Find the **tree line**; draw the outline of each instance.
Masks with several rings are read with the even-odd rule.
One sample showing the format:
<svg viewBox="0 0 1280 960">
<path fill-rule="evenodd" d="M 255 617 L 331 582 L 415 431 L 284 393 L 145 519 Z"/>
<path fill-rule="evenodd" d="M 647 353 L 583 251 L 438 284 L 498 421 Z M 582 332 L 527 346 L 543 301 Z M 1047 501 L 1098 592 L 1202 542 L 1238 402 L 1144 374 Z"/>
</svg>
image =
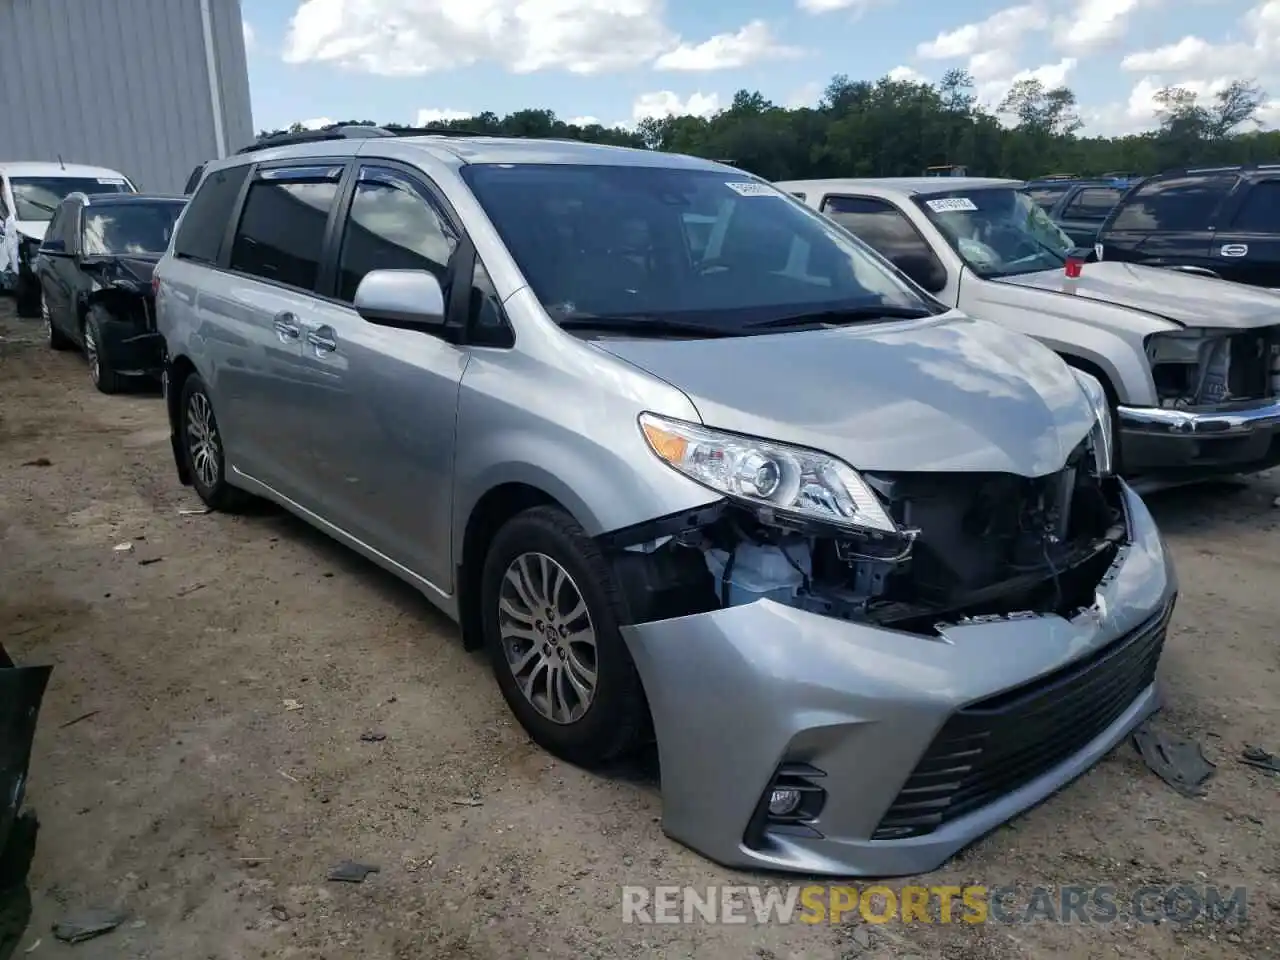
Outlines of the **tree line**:
<svg viewBox="0 0 1280 960">
<path fill-rule="evenodd" d="M 729 107 L 709 117 L 681 116 L 642 120 L 634 129 L 569 124 L 545 108 L 520 110 L 502 117 L 490 112 L 432 126 L 486 135 L 569 139 L 691 154 L 729 163 L 771 180 L 819 178 L 918 175 L 933 166 L 962 165 L 973 175 L 1029 179 L 1055 173 L 1094 176 L 1113 171 L 1149 174 L 1180 166 L 1280 161 L 1280 131 L 1262 131 L 1257 117 L 1267 94 L 1253 81 L 1239 80 L 1206 100 L 1183 88 L 1168 87 L 1157 94 L 1157 127 L 1149 132 L 1117 137 L 1084 136 L 1075 95 L 1068 87 L 1048 88 L 1037 79 L 1018 81 L 994 110 L 984 108 L 976 99 L 973 78 L 963 70 L 950 70 L 937 84 L 884 77 L 874 82 L 834 76 L 816 107 L 785 108 L 756 92 L 739 90 Z M 408 129 L 404 124 L 382 124 L 389 129 Z M 367 120 L 342 123 L 374 125 Z"/>
</svg>

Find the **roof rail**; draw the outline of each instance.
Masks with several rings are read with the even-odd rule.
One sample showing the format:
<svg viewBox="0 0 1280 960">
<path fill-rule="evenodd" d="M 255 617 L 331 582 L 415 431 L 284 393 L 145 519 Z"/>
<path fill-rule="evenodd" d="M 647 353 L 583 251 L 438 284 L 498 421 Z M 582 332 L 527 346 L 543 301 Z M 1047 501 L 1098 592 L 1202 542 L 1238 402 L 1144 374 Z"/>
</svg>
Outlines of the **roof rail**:
<svg viewBox="0 0 1280 960">
<path fill-rule="evenodd" d="M 380 127 L 365 125 L 336 125 L 293 133 L 283 133 L 266 136 L 247 146 L 237 150 L 237 155 L 275 147 L 311 142 L 396 136 L 398 134 Z"/>
<path fill-rule="evenodd" d="M 387 131 L 390 135 L 398 137 L 425 136 L 433 135 L 451 137 L 482 137 L 488 135 L 477 131 L 438 126 L 427 126 L 425 127 L 401 127 L 391 128 Z"/>
</svg>

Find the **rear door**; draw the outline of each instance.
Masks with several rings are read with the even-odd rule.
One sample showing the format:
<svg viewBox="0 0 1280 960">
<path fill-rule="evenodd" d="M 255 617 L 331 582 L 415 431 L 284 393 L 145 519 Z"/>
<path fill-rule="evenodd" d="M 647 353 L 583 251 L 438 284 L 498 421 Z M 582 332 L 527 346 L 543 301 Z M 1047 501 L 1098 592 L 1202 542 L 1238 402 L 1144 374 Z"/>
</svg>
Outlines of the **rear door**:
<svg viewBox="0 0 1280 960">
<path fill-rule="evenodd" d="M 1104 224 L 1099 236 L 1103 259 L 1159 266 L 1192 266 L 1212 269 L 1216 260 L 1213 254 L 1214 228 L 1218 211 L 1238 179 L 1236 172 L 1205 172 L 1149 179 L 1126 195 Z"/>
<path fill-rule="evenodd" d="M 79 324 L 73 310 L 77 247 L 74 241 L 78 236 L 78 220 L 79 200 L 68 199 L 60 203 L 49 224 L 34 266 L 50 321 L 59 330 L 70 334 L 77 343 L 80 339 Z"/>
<path fill-rule="evenodd" d="M 1075 187 L 1055 209 L 1054 219 L 1062 230 L 1069 235 L 1077 246 L 1092 247 L 1102 226 L 1108 215 L 1123 195 L 1124 191 L 1120 188 L 1100 185 Z"/>
<path fill-rule="evenodd" d="M 934 296 L 943 296 L 948 288 L 947 270 L 926 240 L 901 210 L 885 198 L 848 195 L 828 195 L 822 200 L 821 211 L 890 261 L 901 271 Z"/>
<path fill-rule="evenodd" d="M 1243 180 L 1229 201 L 1224 207 L 1212 252 L 1215 263 L 1213 268 L 1223 279 L 1269 288 L 1280 288 L 1280 176 L 1269 176 L 1264 178 Z"/>
</svg>

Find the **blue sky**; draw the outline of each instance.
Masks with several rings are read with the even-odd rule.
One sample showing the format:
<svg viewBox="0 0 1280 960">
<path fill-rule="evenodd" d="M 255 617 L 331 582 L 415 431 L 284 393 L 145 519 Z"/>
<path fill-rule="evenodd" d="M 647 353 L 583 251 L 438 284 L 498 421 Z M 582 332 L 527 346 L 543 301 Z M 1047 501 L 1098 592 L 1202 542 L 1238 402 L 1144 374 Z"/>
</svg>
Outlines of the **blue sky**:
<svg viewBox="0 0 1280 960">
<path fill-rule="evenodd" d="M 1153 123 L 1152 94 L 1163 85 L 1180 84 L 1206 96 L 1234 78 L 1255 78 L 1280 98 L 1280 0 L 952 0 L 750 0 L 730 6 L 703 0 L 289 0 L 242 0 L 256 128 L 277 128 L 298 120 L 353 119 L 408 123 L 487 110 L 502 114 L 525 107 L 549 107 L 565 119 L 589 117 L 606 124 L 634 122 L 646 114 L 715 112 L 740 88 L 756 89 L 786 106 L 814 102 L 832 75 L 843 72 L 856 79 L 893 75 L 936 80 L 950 66 L 966 67 L 975 75 L 982 98 L 994 105 L 1015 78 L 1035 75 L 1051 85 L 1064 82 L 1077 92 L 1087 131 L 1108 134 L 1144 129 Z M 1269 127 L 1280 121 L 1280 104 L 1269 102 L 1263 113 Z"/>
</svg>

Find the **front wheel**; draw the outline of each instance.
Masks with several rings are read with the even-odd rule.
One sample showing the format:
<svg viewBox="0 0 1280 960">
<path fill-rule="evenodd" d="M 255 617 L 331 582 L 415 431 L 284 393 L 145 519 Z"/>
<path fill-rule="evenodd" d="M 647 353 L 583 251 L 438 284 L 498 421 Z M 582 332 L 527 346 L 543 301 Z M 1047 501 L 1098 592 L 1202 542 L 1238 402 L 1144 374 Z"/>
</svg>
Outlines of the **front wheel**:
<svg viewBox="0 0 1280 960">
<path fill-rule="evenodd" d="M 92 307 L 86 319 L 83 335 L 84 349 L 92 381 L 99 391 L 105 394 L 114 394 L 120 392 L 123 386 L 122 377 L 112 366 L 109 353 L 104 351 L 105 316 L 100 307 Z"/>
<path fill-rule="evenodd" d="M 638 745 L 650 722 L 640 679 L 619 630 L 619 597 L 608 562 L 572 518 L 556 507 L 537 507 L 519 514 L 499 530 L 486 556 L 480 584 L 484 636 L 491 663 L 504 698 L 531 738 L 553 753 L 582 766 L 593 766 L 621 756 Z"/>
<path fill-rule="evenodd" d="M 51 312 L 47 301 L 42 296 L 40 310 L 48 347 L 53 350 L 60 351 L 69 349 L 73 344 L 67 336 L 57 329 L 53 322 Z"/>
<path fill-rule="evenodd" d="M 226 479 L 225 447 L 206 384 L 197 374 L 192 373 L 183 381 L 179 405 L 179 440 L 181 453 L 193 487 L 202 501 L 213 510 L 233 511 L 243 506 L 249 498 L 248 494 L 229 484 Z"/>
</svg>

